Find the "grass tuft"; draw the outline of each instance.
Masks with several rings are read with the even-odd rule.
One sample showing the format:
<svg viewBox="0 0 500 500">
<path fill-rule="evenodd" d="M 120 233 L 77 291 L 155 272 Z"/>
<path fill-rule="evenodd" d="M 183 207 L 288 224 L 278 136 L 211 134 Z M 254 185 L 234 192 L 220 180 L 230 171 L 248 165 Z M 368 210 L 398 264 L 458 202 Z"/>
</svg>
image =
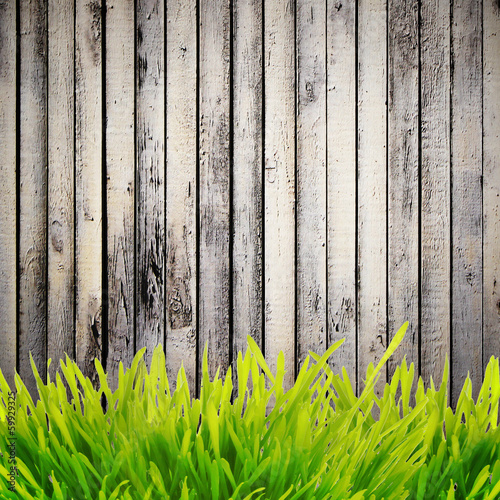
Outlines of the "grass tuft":
<svg viewBox="0 0 500 500">
<path fill-rule="evenodd" d="M 415 368 L 404 359 L 379 399 L 373 391 L 381 369 L 400 343 L 408 326 L 406 322 L 396 335 L 379 364 L 368 366 L 363 393 L 357 398 L 344 368 L 341 375 L 332 373 L 326 361 L 342 342 L 332 345 L 323 356 L 311 353 L 303 364 L 294 386 L 286 392 L 282 385 L 285 372 L 283 353 L 278 356 L 276 374 L 270 371 L 256 343 L 249 336 L 246 354 L 238 353 L 237 368 L 238 391 L 234 399 L 230 368 L 223 381 L 217 374 L 211 382 L 207 369 L 207 351 L 205 345 L 200 399 L 191 399 L 184 369 L 179 369 L 175 392 L 170 393 L 162 347 L 155 348 L 149 372 L 143 360 L 144 348 L 136 354 L 130 369 L 120 371 L 118 389 L 112 393 L 100 362 L 95 361 L 100 383 L 97 391 L 70 358 L 61 363 L 61 375 L 44 385 L 32 360 L 32 366 L 40 396 L 35 405 L 21 379 L 16 375 L 13 393 L 0 370 L 0 495 L 1 499 L 114 500 L 122 499 L 241 500 L 443 499 L 492 500 L 500 499 L 500 432 L 497 424 L 500 393 L 499 359 L 492 357 L 486 369 L 484 380 L 477 402 L 471 398 L 471 379 L 466 380 L 454 413 L 447 405 L 448 359 L 439 389 L 425 387 L 419 378 L 413 406 L 409 403 Z M 276 404 L 265 414 L 272 397 Z M 376 406 L 379 410 L 377 420 L 371 414 Z M 102 406 L 103 397 L 107 403 L 105 411 Z"/>
</svg>

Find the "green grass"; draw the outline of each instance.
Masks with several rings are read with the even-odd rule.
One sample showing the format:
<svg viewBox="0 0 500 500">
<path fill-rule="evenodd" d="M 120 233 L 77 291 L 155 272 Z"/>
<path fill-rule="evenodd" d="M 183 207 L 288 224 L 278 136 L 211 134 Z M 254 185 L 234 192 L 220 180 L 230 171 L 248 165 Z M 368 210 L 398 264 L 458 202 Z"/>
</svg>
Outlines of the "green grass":
<svg viewBox="0 0 500 500">
<path fill-rule="evenodd" d="M 447 405 L 448 362 L 439 388 L 425 388 L 419 379 L 413 408 L 409 402 L 415 368 L 402 361 L 380 399 L 373 392 L 380 371 L 404 336 L 407 323 L 398 332 L 378 366 L 368 368 L 364 392 L 357 398 L 344 368 L 340 376 L 330 371 L 326 361 L 342 341 L 335 343 L 322 357 L 312 353 L 305 361 L 292 388 L 285 393 L 282 386 L 285 370 L 283 354 L 278 356 L 276 373 L 271 373 L 255 342 L 249 336 L 246 354 L 237 358 L 238 392 L 232 403 L 232 377 L 230 368 L 223 382 L 216 374 L 214 381 L 209 380 L 205 347 L 200 399 L 191 400 L 184 370 L 179 370 L 175 392 L 170 394 L 164 355 L 160 345 L 154 352 L 149 373 L 142 359 L 145 350 L 140 351 L 126 373 L 121 365 L 118 389 L 111 393 L 99 361 L 95 362 L 101 383 L 97 391 L 69 358 L 60 366 L 72 396 L 68 402 L 66 387 L 58 373 L 55 381 L 42 382 L 32 361 L 40 396 L 35 406 L 21 379 L 16 375 L 15 465 L 18 470 L 15 492 L 9 490 L 9 438 L 9 387 L 0 371 L 0 475 L 0 498 L 100 500 L 125 499 L 238 499 L 242 500 L 355 499 L 469 499 L 496 500 L 500 498 L 500 433 L 497 423 L 500 392 L 499 360 L 491 358 L 477 402 L 472 401 L 470 379 L 466 381 L 454 413 Z M 106 412 L 100 406 L 103 394 L 109 404 Z M 378 405 L 380 417 L 374 420 L 371 411 Z M 265 414 L 272 394 L 276 404 Z"/>
</svg>

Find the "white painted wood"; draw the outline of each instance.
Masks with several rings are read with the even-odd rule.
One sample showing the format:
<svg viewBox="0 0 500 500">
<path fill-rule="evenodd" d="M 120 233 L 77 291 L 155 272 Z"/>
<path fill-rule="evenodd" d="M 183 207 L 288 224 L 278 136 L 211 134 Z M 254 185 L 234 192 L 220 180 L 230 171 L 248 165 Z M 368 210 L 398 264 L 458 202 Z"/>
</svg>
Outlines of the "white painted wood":
<svg viewBox="0 0 500 500">
<path fill-rule="evenodd" d="M 47 41 L 46 23 L 47 7 L 46 1 L 34 1 L 20 2 L 20 106 L 18 110 L 20 114 L 20 190 L 19 276 L 19 336 L 18 340 L 19 358 L 18 363 L 20 375 L 33 398 L 37 394 L 35 381 L 30 363 L 30 351 L 43 379 L 45 379 L 47 321 L 46 323 L 47 289 L 46 269 L 47 231 L 47 75 L 46 69 Z"/>
<path fill-rule="evenodd" d="M 74 6 L 59 0 L 49 0 L 48 21 L 48 199 L 48 261 L 47 356 L 53 360 L 50 369 L 50 375 L 53 380 L 60 366 L 59 359 L 65 359 L 65 352 L 73 359 L 75 355 L 74 336 L 75 321 L 74 314 L 74 205 L 75 200 L 74 185 L 74 50 Z"/>
<path fill-rule="evenodd" d="M 94 364 L 94 357 L 101 358 L 102 342 L 102 167 L 102 22 L 101 2 L 97 1 L 89 3 L 83 0 L 76 0 L 75 67 L 76 99 L 75 103 L 76 123 L 76 239 L 75 243 L 76 305 L 76 360 L 85 376 L 89 377 L 93 383 L 97 383 L 97 375 Z"/>
<path fill-rule="evenodd" d="M 421 207 L 421 373 L 425 386 L 429 386 L 431 375 L 436 385 L 440 385 L 444 367 L 446 355 L 450 355 L 450 97 L 450 7 L 448 0 L 433 0 L 421 4 Z"/>
<path fill-rule="evenodd" d="M 451 30 L 452 63 L 451 138 L 452 167 L 451 172 L 452 255 L 452 367 L 451 404 L 455 405 L 466 377 L 470 373 L 473 397 L 477 397 L 482 381 L 482 205 L 482 79 L 481 52 L 482 32 L 480 3 L 472 0 L 460 0 L 453 3 Z"/>
<path fill-rule="evenodd" d="M 108 382 L 114 390 L 117 386 L 119 364 L 121 360 L 126 368 L 130 366 L 134 353 L 134 321 L 135 311 L 134 296 L 135 288 L 134 265 L 135 254 L 134 225 L 135 195 L 134 106 L 134 0 L 108 0 L 106 15 L 106 155 L 107 237 L 108 319 L 108 354 L 106 362 L 106 369 L 108 373 Z"/>
<path fill-rule="evenodd" d="M 265 75 L 265 180 L 264 187 L 265 219 L 265 335 L 264 339 L 265 353 L 271 371 L 275 372 L 278 354 L 282 349 L 287 370 L 284 380 L 284 390 L 290 388 L 294 384 L 295 344 L 295 74 L 294 1 L 269 0 L 265 4 L 265 45 L 264 49 Z"/>
<path fill-rule="evenodd" d="M 185 369 L 191 396 L 195 398 L 196 384 L 196 317 L 197 313 L 196 266 L 196 200 L 197 192 L 196 173 L 197 155 L 196 144 L 197 124 L 196 107 L 197 79 L 196 1 L 173 0 L 167 3 L 167 44 L 166 48 L 167 66 L 167 153 L 166 215 L 167 223 L 166 288 L 166 352 L 167 372 L 171 389 L 173 389 L 181 363 Z"/>
<path fill-rule="evenodd" d="M 16 368 L 17 355 L 16 350 L 17 339 L 16 268 L 16 201 L 17 197 L 16 188 L 16 2 L 12 0 L 2 0 L 0 4 L 0 159 L 0 214 L 0 256 L 0 316 L 2 320 L 0 326 L 0 368 L 10 387 L 14 388 L 14 375 Z"/>
<path fill-rule="evenodd" d="M 321 355 L 326 349 L 326 308 L 327 300 L 326 265 L 327 261 L 326 248 L 327 237 L 326 224 L 327 205 L 326 134 L 326 11 L 324 3 L 313 0 L 298 0 L 296 13 L 297 73 L 297 240 L 297 365 L 299 370 L 310 350 Z"/>
<path fill-rule="evenodd" d="M 386 167 L 387 153 L 386 148 L 387 120 L 386 91 L 387 66 L 386 53 L 386 30 L 387 20 L 385 0 L 377 0 L 371 1 L 361 0 L 358 4 L 358 254 L 359 284 L 357 317 L 358 321 L 358 389 L 360 393 L 363 388 L 368 365 L 371 361 L 376 365 L 387 348 L 386 285 L 387 274 L 386 219 L 387 171 Z M 386 374 L 382 372 L 375 391 L 380 394 L 386 381 Z"/>
<path fill-rule="evenodd" d="M 149 365 L 155 347 L 160 343 L 164 344 L 165 224 L 165 149 L 164 145 L 165 123 L 164 24 L 164 2 L 159 0 L 139 0 L 137 4 L 137 53 L 136 70 L 137 100 L 136 104 L 137 114 L 137 176 L 138 180 L 136 208 L 137 226 L 136 242 L 137 276 L 136 290 L 137 298 L 136 349 L 148 347 L 144 358 Z"/>
<path fill-rule="evenodd" d="M 234 40 L 233 52 L 234 110 L 233 162 L 233 220 L 234 224 L 233 251 L 233 374 L 236 364 L 238 351 L 245 353 L 247 345 L 247 334 L 251 336 L 262 349 L 263 325 L 263 194 L 262 187 L 263 165 L 263 58 L 262 36 L 263 2 L 259 0 L 235 0 L 233 4 L 233 18 Z"/>
<path fill-rule="evenodd" d="M 229 253 L 230 227 L 230 80 L 230 13 L 228 0 L 201 0 L 199 4 L 200 10 L 199 44 L 200 42 L 199 79 L 200 200 L 199 291 L 199 363 L 200 367 L 205 342 L 208 342 L 208 367 L 211 378 L 215 375 L 218 366 L 223 374 L 229 366 L 230 350 L 229 340 L 230 330 L 230 257 Z"/>
<path fill-rule="evenodd" d="M 356 384 L 356 232 L 356 26 L 356 4 L 354 0 L 345 1 L 331 0 L 327 2 L 327 141 L 328 165 L 327 178 L 328 202 L 327 213 L 328 235 L 327 249 L 328 265 L 328 346 L 345 337 L 345 342 L 330 359 L 330 366 L 334 373 L 339 373 L 344 366 L 352 383 Z"/>
<path fill-rule="evenodd" d="M 399 0 L 390 0 L 388 11 L 389 40 L 388 55 L 388 209 L 388 343 L 393 338 L 403 323 L 410 322 L 405 337 L 397 350 L 388 361 L 388 376 L 390 380 L 396 368 L 406 355 L 407 364 L 414 363 L 415 373 L 419 373 L 419 275 L 420 271 L 419 254 L 419 84 L 418 19 L 418 0 L 406 2 Z M 418 385 L 415 377 L 412 395 Z"/>
<path fill-rule="evenodd" d="M 483 6 L 483 88 L 484 95 L 483 104 L 483 124 L 484 128 L 483 151 L 483 283 L 483 366 L 485 368 L 491 356 L 500 357 L 500 351 L 500 56 L 500 6 L 497 2 L 485 0 Z"/>
</svg>

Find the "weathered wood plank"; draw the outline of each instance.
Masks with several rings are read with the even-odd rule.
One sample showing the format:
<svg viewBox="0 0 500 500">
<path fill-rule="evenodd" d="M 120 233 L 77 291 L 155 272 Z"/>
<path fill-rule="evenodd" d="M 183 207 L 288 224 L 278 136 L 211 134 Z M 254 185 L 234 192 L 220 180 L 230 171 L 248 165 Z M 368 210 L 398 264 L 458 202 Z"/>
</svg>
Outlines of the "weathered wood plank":
<svg viewBox="0 0 500 500">
<path fill-rule="evenodd" d="M 483 277 L 483 364 L 485 368 L 491 356 L 500 357 L 500 55 L 500 4 L 493 0 L 485 0 L 483 4 L 483 89 L 484 93 L 483 106 L 483 124 L 484 128 L 483 153 Z"/>
<path fill-rule="evenodd" d="M 444 367 L 446 355 L 450 356 L 450 144 L 450 3 L 446 0 L 434 0 L 422 3 L 421 10 L 421 208 L 421 373 L 425 386 L 429 386 L 431 375 L 436 385 L 440 385 Z"/>
<path fill-rule="evenodd" d="M 117 387 L 119 362 L 122 361 L 125 367 L 129 367 L 134 354 L 135 279 L 134 274 L 135 245 L 134 236 L 135 158 L 134 143 L 135 139 L 134 110 L 134 66 L 135 62 L 134 45 L 134 0 L 108 0 L 106 16 L 106 112 L 107 228 L 108 322 L 108 354 L 106 362 L 106 368 L 109 375 L 108 381 L 113 389 Z"/>
<path fill-rule="evenodd" d="M 229 250 L 230 230 L 230 53 L 230 13 L 228 0 L 213 1 L 204 0 L 199 3 L 200 11 L 199 41 L 200 45 L 199 74 L 199 125 L 200 155 L 199 190 L 200 207 L 199 286 L 199 366 L 205 345 L 208 340 L 208 365 L 210 376 L 214 376 L 219 365 L 222 373 L 226 372 L 229 365 L 230 351 L 229 339 L 230 331 L 230 258 Z"/>
<path fill-rule="evenodd" d="M 265 213 L 265 284 L 265 331 L 264 344 L 267 361 L 272 371 L 276 371 L 276 363 L 279 351 L 283 351 L 287 372 L 284 379 L 285 390 L 293 385 L 295 377 L 294 369 L 295 359 L 295 76 L 294 1 L 269 0 L 265 5 L 264 21 L 265 37 L 264 55 L 265 59 L 265 173 L 264 193 Z"/>
<path fill-rule="evenodd" d="M 76 0 L 75 76 L 76 98 L 75 104 L 76 124 L 76 216 L 75 266 L 76 282 L 76 360 L 85 375 L 96 384 L 97 376 L 94 364 L 94 357 L 101 359 L 102 343 L 102 174 L 102 9 L 100 1 Z"/>
<path fill-rule="evenodd" d="M 197 150 L 196 146 L 197 124 L 196 108 L 197 78 L 196 1 L 174 0 L 167 3 L 167 66 L 168 70 L 167 89 L 167 186 L 167 216 L 166 297 L 166 350 L 167 374 L 172 389 L 182 362 L 190 389 L 191 396 L 195 398 L 196 384 L 196 317 L 197 313 L 196 266 L 196 200 L 198 187 L 196 181 Z"/>
<path fill-rule="evenodd" d="M 388 50 L 388 201 L 388 343 L 392 339 L 402 324 L 408 320 L 409 324 L 404 340 L 388 362 L 388 378 L 392 378 L 393 373 L 406 355 L 407 364 L 414 363 L 415 373 L 419 373 L 419 210 L 419 75 L 418 0 L 407 1 L 390 0 L 388 11 L 388 24 L 390 31 Z M 413 390 L 416 390 L 417 382 L 415 376 Z"/>
<path fill-rule="evenodd" d="M 263 52 L 262 40 L 263 2 L 259 0 L 235 0 L 233 21 L 234 31 L 233 82 L 234 80 L 233 195 L 234 232 L 233 241 L 233 358 L 235 362 L 239 351 L 245 352 L 247 345 L 246 335 L 250 335 L 262 349 L 263 337 L 263 196 L 262 187 L 263 165 L 263 66 L 262 62 Z"/>
<path fill-rule="evenodd" d="M 48 23 L 48 110 L 48 277 L 49 286 L 47 292 L 47 356 L 53 360 L 50 369 L 50 375 L 53 380 L 59 367 L 59 359 L 65 359 L 65 352 L 73 359 L 75 355 L 74 334 L 75 325 L 74 310 L 74 206 L 75 199 L 74 186 L 74 41 L 74 6 L 59 0 L 49 0 Z"/>
<path fill-rule="evenodd" d="M 164 2 L 157 0 L 140 0 L 137 4 L 137 52 L 136 71 L 137 153 L 138 189 L 136 210 L 137 222 L 136 254 L 137 264 L 137 297 L 136 348 L 148 347 L 144 359 L 149 363 L 155 347 L 160 343 L 164 344 L 165 224 L 165 156 L 164 137 L 165 133 L 164 64 Z"/>
<path fill-rule="evenodd" d="M 16 351 L 17 339 L 16 268 L 17 257 L 16 252 L 16 203 L 17 199 L 16 186 L 16 163 L 17 159 L 16 148 L 16 2 L 12 0 L 2 0 L 0 4 L 0 156 L 0 214 L 0 256 L 0 316 L 2 320 L 0 326 L 0 369 L 4 375 L 10 387 L 14 387 L 14 374 L 16 369 L 17 355 Z"/>
<path fill-rule="evenodd" d="M 321 353 L 326 350 L 326 304 L 327 300 L 326 265 L 326 217 L 327 195 L 326 154 L 326 9 L 323 3 L 312 0 L 298 0 L 296 9 L 297 77 L 297 207 L 296 211 L 297 225 L 297 363 L 298 370 L 310 351 Z"/>
<path fill-rule="evenodd" d="M 43 379 L 46 374 L 46 344 L 47 324 L 46 315 L 47 297 L 46 260 L 47 245 L 47 104 L 47 3 L 42 0 L 33 0 L 20 3 L 20 109 L 20 186 L 19 283 L 19 358 L 18 362 L 19 373 L 33 397 L 37 394 L 36 385 L 30 363 L 30 351 Z"/>
<path fill-rule="evenodd" d="M 387 74 L 386 45 L 386 29 L 387 25 L 386 0 L 371 1 L 361 0 L 358 4 L 358 264 L 359 273 L 358 312 L 358 391 L 362 391 L 368 365 L 371 361 L 376 365 L 387 348 L 386 281 L 387 276 L 386 219 L 387 174 L 386 165 L 387 156 L 386 145 L 387 126 L 386 121 L 386 78 Z M 386 374 L 382 372 L 375 392 L 380 393 L 386 381 Z"/>
<path fill-rule="evenodd" d="M 329 0 L 327 7 L 327 136 L 328 169 L 327 174 L 328 205 L 327 209 L 328 241 L 327 245 L 328 269 L 328 346 L 342 338 L 346 339 L 343 345 L 335 352 L 330 361 L 330 366 L 335 373 L 340 373 L 341 367 L 345 367 L 351 382 L 356 385 L 356 206 L 356 29 L 356 6 L 354 0 L 345 1 Z"/>
<path fill-rule="evenodd" d="M 452 164 L 451 171 L 452 249 L 452 366 L 451 403 L 455 406 L 468 371 L 472 380 L 472 394 L 476 397 L 482 382 L 482 176 L 482 77 L 481 54 L 482 31 L 481 18 L 482 4 L 475 0 L 453 1 L 452 12 L 451 35 L 452 52 L 451 145 Z"/>
</svg>

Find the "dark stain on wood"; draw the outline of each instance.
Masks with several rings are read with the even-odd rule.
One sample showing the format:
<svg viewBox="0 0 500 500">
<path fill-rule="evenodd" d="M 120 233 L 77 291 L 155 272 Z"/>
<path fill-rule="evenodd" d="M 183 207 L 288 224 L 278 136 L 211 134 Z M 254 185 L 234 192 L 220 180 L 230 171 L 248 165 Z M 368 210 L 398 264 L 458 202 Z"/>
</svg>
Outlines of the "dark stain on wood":
<svg viewBox="0 0 500 500">
<path fill-rule="evenodd" d="M 33 27 L 35 35 L 35 54 L 39 57 L 45 59 L 47 56 L 46 17 L 45 10 L 45 6 L 43 0 L 39 0 L 35 4 L 35 11 L 37 13 Z"/>
<path fill-rule="evenodd" d="M 87 32 L 89 46 L 92 51 L 93 61 L 96 66 L 100 65 L 101 61 L 101 49 L 102 27 L 102 8 L 100 2 L 96 1 L 92 1 L 87 4 L 87 7 L 91 15 L 92 20 Z"/>
<path fill-rule="evenodd" d="M 349 297 L 344 297 L 343 296 L 339 313 L 339 318 L 337 323 L 334 322 L 334 326 L 335 332 L 340 333 L 344 333 L 348 325 L 351 325 L 354 318 L 354 313 L 353 300 Z"/>
<path fill-rule="evenodd" d="M 58 221 L 54 220 L 51 225 L 51 242 L 53 247 L 56 252 L 61 253 L 63 252 L 64 245 L 63 238 L 63 228 L 62 224 Z"/>
<path fill-rule="evenodd" d="M 305 87 L 307 98 L 307 99 L 309 102 L 313 102 L 317 99 L 316 98 L 314 91 L 314 86 L 313 82 L 306 82 Z"/>
<path fill-rule="evenodd" d="M 145 55 L 139 55 L 138 58 L 138 85 L 141 89 L 144 85 L 144 81 L 147 75 L 147 71 L 148 67 L 147 58 Z"/>
<path fill-rule="evenodd" d="M 158 221 L 155 225 L 155 231 L 154 240 L 150 241 L 150 245 L 146 253 L 145 259 L 142 263 L 140 271 L 141 281 L 141 298 L 142 302 L 146 308 L 152 311 L 155 305 L 156 297 L 161 295 L 161 291 L 163 287 L 162 259 L 160 253 L 163 245 L 161 241 Z"/>
<path fill-rule="evenodd" d="M 188 287 L 182 278 L 175 278 L 173 281 L 173 288 L 170 290 L 168 298 L 169 315 L 170 319 L 170 325 L 172 329 L 176 329 L 188 326 L 192 323 L 192 310 Z"/>
<path fill-rule="evenodd" d="M 187 259 L 188 252 L 187 247 L 187 230 L 184 226 L 182 242 L 185 248 L 179 248 L 176 243 L 174 237 L 173 232 L 169 231 L 167 241 L 174 241 L 167 247 L 167 274 L 166 278 L 167 282 L 167 299 L 169 323 L 172 329 L 178 329 L 192 325 L 192 303 L 189 285 L 191 277 L 191 271 L 188 264 Z"/>
</svg>

